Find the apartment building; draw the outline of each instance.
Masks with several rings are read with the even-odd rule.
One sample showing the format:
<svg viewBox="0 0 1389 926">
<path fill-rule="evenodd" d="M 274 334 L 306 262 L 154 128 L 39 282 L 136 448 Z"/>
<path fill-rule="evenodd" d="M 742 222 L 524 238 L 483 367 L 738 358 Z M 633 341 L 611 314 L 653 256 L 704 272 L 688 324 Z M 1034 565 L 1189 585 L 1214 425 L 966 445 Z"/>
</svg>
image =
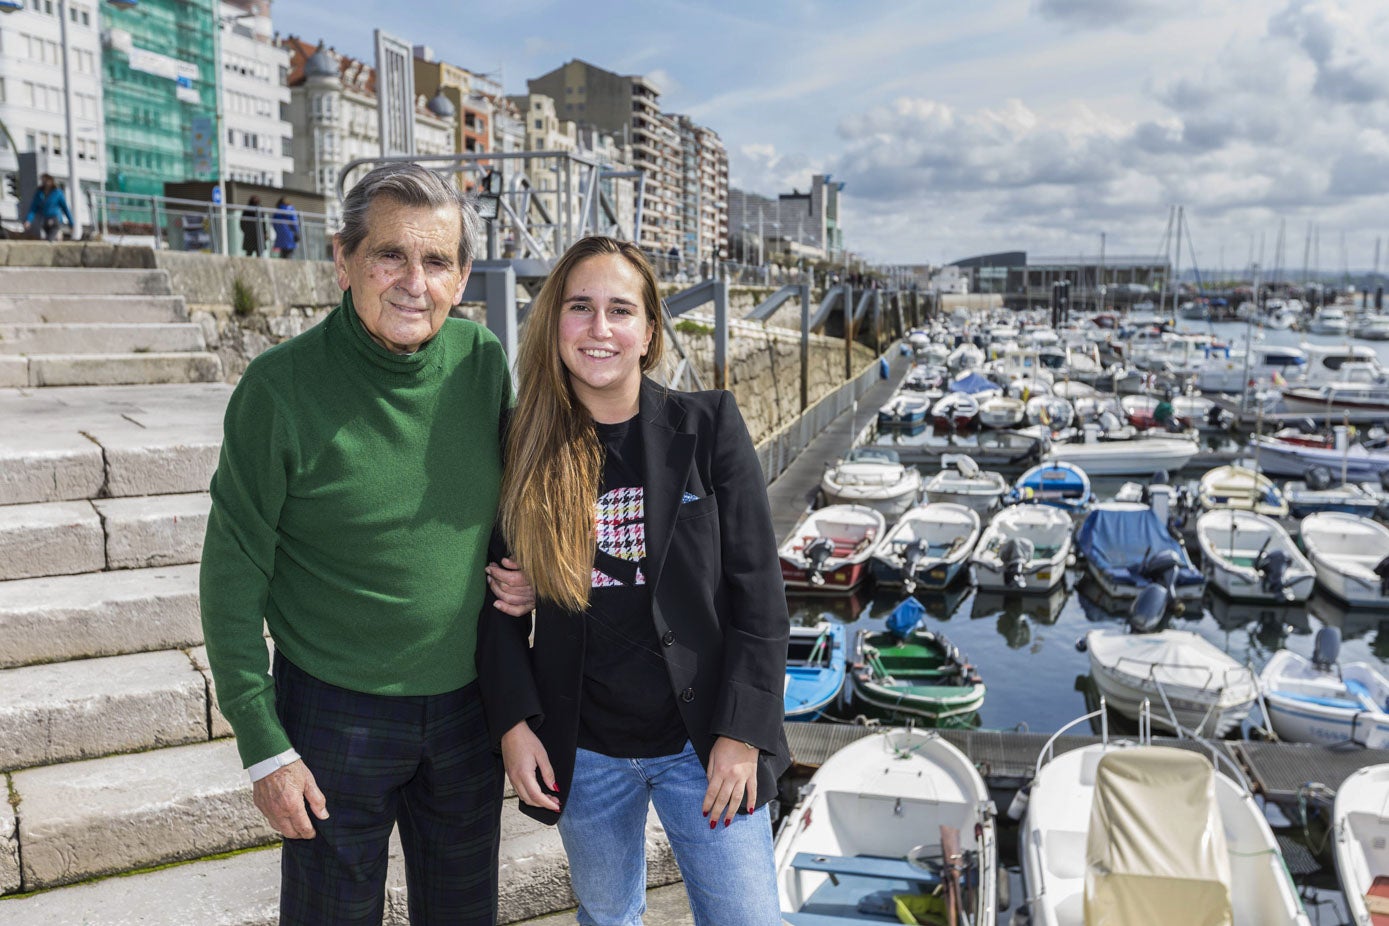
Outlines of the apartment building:
<svg viewBox="0 0 1389 926">
<path fill-rule="evenodd" d="M 226 147 L 226 175 L 229 180 L 281 188 L 293 170 L 293 139 L 288 114 L 291 93 L 287 84 L 290 52 L 274 43 L 269 0 L 221 0 L 221 52 L 224 136 Z"/>
<path fill-rule="evenodd" d="M 696 123 L 688 116 L 672 115 L 680 140 L 680 184 L 679 211 L 682 235 L 679 249 L 684 267 L 692 275 L 709 266 L 728 237 L 728 159 L 726 150 L 717 133 Z"/>
<path fill-rule="evenodd" d="M 501 86 L 491 79 L 454 64 L 438 60 L 430 46 L 416 45 L 414 49 L 414 80 L 417 93 L 431 100 L 440 93 L 451 103 L 457 116 L 453 150 L 459 153 L 481 153 L 494 150 L 492 127 L 495 108 L 492 99 L 501 94 Z"/>
</svg>

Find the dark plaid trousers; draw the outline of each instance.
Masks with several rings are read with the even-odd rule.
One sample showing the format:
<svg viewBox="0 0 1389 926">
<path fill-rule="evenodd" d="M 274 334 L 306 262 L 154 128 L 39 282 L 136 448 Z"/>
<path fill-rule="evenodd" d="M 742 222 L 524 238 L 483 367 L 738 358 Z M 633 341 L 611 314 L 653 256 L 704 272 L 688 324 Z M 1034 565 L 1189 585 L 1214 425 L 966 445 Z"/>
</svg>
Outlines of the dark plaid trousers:
<svg viewBox="0 0 1389 926">
<path fill-rule="evenodd" d="M 502 783 L 502 766 L 490 747 L 477 682 L 450 693 L 428 696 L 382 696 L 350 691 L 318 680 L 276 653 L 273 665 L 277 712 L 291 741 L 325 795 L 329 820 L 312 819 L 317 835 L 311 840 L 285 839 L 282 853 L 281 926 L 379 925 L 383 919 L 389 836 L 398 822 L 406 866 L 410 919 L 414 926 L 494 926 L 497 910 L 497 875 Z"/>
</svg>

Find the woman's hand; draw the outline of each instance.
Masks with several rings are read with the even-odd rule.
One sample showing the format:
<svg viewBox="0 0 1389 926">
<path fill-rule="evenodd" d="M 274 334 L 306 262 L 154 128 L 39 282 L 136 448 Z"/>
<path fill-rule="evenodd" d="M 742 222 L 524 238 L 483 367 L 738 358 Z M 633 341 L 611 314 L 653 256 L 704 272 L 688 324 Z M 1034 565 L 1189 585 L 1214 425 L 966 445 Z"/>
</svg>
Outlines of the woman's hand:
<svg viewBox="0 0 1389 926">
<path fill-rule="evenodd" d="M 521 721 L 503 735 L 501 745 L 504 767 L 514 789 L 526 804 L 559 812 L 561 808 L 558 800 L 544 791 L 537 776 L 537 771 L 552 791 L 558 792 L 554 774 L 549 762 L 547 752 L 526 721 Z"/>
<path fill-rule="evenodd" d="M 705 816 L 709 818 L 711 829 L 716 826 L 720 816 L 724 816 L 724 825 L 728 826 L 741 804 L 751 813 L 756 803 L 758 749 L 738 740 L 720 736 L 716 740 L 711 752 L 707 773 L 709 782 L 702 808 Z"/>
<path fill-rule="evenodd" d="M 509 558 L 503 558 L 501 564 L 489 563 L 486 569 L 487 581 L 496 599 L 494 604 L 497 609 L 513 616 L 528 616 L 535 607 L 536 601 L 534 589 L 529 580 L 518 564 Z"/>
</svg>

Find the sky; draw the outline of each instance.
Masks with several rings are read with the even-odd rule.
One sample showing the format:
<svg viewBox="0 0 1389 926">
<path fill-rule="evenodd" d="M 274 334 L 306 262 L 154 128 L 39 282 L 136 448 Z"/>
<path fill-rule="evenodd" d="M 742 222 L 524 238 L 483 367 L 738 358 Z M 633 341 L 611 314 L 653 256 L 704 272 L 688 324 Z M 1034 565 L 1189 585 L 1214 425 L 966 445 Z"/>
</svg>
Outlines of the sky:
<svg viewBox="0 0 1389 926">
<path fill-rule="evenodd" d="M 1032 258 L 1099 256 L 1154 258 L 1173 246 L 1171 208 L 1185 208 L 1181 265 L 1214 275 L 1260 263 L 1266 273 L 1300 278 L 1304 266 L 1332 273 L 1374 267 L 1377 238 L 1389 238 L 1389 4 L 1382 0 L 653 0 L 641 1 L 495 0 L 487 4 L 416 0 L 385 8 L 368 0 L 275 0 L 272 10 L 276 30 L 371 60 L 373 27 L 433 50 L 437 58 L 501 79 L 508 93 L 525 93 L 525 82 L 576 57 L 620 74 L 643 74 L 660 86 L 662 110 L 687 114 L 719 133 L 729 153 L 731 186 L 768 196 L 805 188 L 815 172 L 840 180 L 847 247 L 881 264 L 937 264 L 992 251 L 1027 250 Z M 1379 267 L 1389 267 L 1388 240 Z"/>
</svg>

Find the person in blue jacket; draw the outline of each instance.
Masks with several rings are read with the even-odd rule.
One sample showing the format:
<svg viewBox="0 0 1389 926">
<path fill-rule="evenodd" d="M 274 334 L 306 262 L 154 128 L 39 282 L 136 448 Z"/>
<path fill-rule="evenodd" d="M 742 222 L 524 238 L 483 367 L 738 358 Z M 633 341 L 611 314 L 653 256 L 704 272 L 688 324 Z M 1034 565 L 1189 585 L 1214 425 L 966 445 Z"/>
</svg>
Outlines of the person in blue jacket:
<svg viewBox="0 0 1389 926">
<path fill-rule="evenodd" d="M 272 225 L 274 232 L 274 248 L 282 258 L 291 258 L 301 237 L 301 228 L 299 218 L 293 205 L 282 196 L 277 203 Z"/>
<path fill-rule="evenodd" d="M 26 228 L 34 224 L 36 230 L 48 241 L 54 241 L 58 239 L 63 219 L 73 229 L 75 238 L 76 227 L 62 189 L 58 188 L 52 175 L 45 173 L 40 177 L 40 187 L 35 193 L 25 219 Z"/>
</svg>

